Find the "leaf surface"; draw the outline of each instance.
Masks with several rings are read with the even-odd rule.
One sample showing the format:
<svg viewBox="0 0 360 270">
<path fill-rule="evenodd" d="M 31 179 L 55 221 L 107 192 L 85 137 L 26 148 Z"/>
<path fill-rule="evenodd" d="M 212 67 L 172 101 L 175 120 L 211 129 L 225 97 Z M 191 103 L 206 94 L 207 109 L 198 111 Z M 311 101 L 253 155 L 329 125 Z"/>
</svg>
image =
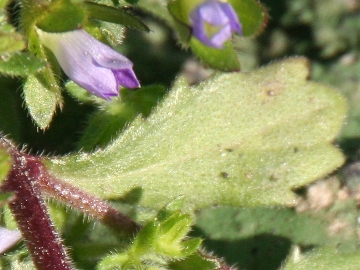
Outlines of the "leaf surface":
<svg viewBox="0 0 360 270">
<path fill-rule="evenodd" d="M 27 107 L 32 118 L 35 122 L 37 126 L 43 130 L 48 127 L 54 115 L 57 106 L 61 106 L 61 96 L 60 89 L 55 85 L 50 86 L 43 80 L 41 76 L 32 75 L 27 77 L 24 87 L 24 97 Z"/>
<path fill-rule="evenodd" d="M 344 159 L 340 151 L 331 144 L 341 127 L 346 111 L 346 104 L 344 98 L 330 87 L 307 81 L 308 72 L 308 62 L 303 58 L 292 58 L 249 73 L 220 74 L 197 86 L 189 87 L 182 78 L 178 80 L 169 95 L 147 120 L 137 119 L 119 136 L 108 146 L 93 153 L 80 153 L 58 158 L 50 158 L 47 163 L 50 170 L 54 175 L 87 191 L 106 199 L 117 198 L 134 188 L 143 189 L 143 196 L 140 201 L 140 205 L 158 208 L 181 195 L 198 208 L 216 204 L 226 204 L 238 206 L 281 204 L 292 204 L 295 198 L 292 189 L 306 184 L 326 175 L 341 165 Z"/>
<path fill-rule="evenodd" d="M 323 247 L 312 251 L 308 252 L 304 254 L 300 254 L 299 248 L 294 248 L 294 250 L 288 261 L 282 269 L 283 270 L 306 270 L 310 269 L 315 270 L 329 269 L 344 270 L 358 270 L 360 262 L 360 257 L 358 253 L 349 253 L 343 254 L 339 253 L 332 247 Z"/>
</svg>

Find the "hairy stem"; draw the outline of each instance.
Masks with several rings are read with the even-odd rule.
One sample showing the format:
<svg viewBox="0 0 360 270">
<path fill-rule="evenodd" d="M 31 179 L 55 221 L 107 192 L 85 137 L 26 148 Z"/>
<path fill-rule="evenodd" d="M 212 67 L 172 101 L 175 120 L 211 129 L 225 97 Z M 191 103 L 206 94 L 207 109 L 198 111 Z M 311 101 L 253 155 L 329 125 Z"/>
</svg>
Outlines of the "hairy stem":
<svg viewBox="0 0 360 270">
<path fill-rule="evenodd" d="M 79 189 L 71 185 L 55 179 L 51 176 L 47 174 L 40 178 L 40 183 L 42 190 L 52 197 L 65 203 L 98 220 L 118 232 L 125 232 L 131 235 L 136 234 L 140 230 L 140 226 L 125 215 L 124 215 L 112 207 L 106 202 Z"/>
<path fill-rule="evenodd" d="M 11 152 L 13 160 L 12 169 L 7 178 L 1 187 L 1 191 L 8 192 L 13 192 L 15 196 L 9 203 L 10 208 L 13 213 L 27 245 L 35 266 L 40 270 L 69 270 L 73 269 L 64 247 L 53 226 L 41 195 L 41 186 L 38 181 L 41 176 L 43 170 L 43 166 L 37 158 L 15 151 L 12 148 Z"/>
</svg>

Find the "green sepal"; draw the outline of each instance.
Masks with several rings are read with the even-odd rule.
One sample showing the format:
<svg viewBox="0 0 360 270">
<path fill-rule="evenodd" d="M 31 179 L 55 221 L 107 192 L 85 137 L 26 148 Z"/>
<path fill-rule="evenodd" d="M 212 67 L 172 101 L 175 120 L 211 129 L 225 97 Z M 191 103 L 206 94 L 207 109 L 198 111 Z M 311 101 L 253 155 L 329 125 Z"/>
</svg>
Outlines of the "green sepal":
<svg viewBox="0 0 360 270">
<path fill-rule="evenodd" d="M 74 3 L 70 0 L 58 0 L 51 3 L 46 11 L 43 11 L 47 13 L 37 22 L 37 26 L 42 30 L 46 32 L 62 32 L 71 31 L 79 28 L 83 26 L 86 20 L 87 15 L 83 6 L 79 3 Z"/>
<path fill-rule="evenodd" d="M 219 69 L 225 71 L 240 71 L 240 64 L 238 58 L 234 49 L 232 45 L 231 41 L 227 41 L 224 45 L 224 49 L 218 49 L 210 47 L 205 45 L 196 38 L 192 37 L 190 41 L 190 46 L 194 53 L 207 65 L 212 68 Z"/>
<path fill-rule="evenodd" d="M 40 59 L 32 54 L 28 52 L 20 52 L 22 53 L 17 53 L 6 56 L 4 55 L 0 61 L 0 72 L 7 75 L 14 76 L 20 76 L 25 77 L 31 74 L 38 72 L 45 67 L 45 62 Z"/>
<path fill-rule="evenodd" d="M 190 44 L 191 36 L 191 24 L 189 18 L 191 12 L 197 5 L 201 4 L 201 0 L 192 1 L 180 0 L 176 0 L 168 3 L 168 8 L 169 12 L 175 19 L 173 24 L 177 31 L 178 37 L 183 46 L 183 47 L 187 48 Z M 202 56 L 197 55 L 196 51 L 192 48 L 195 54 L 207 63 L 206 59 L 202 59 Z"/>
<path fill-rule="evenodd" d="M 170 211 L 179 206 L 179 201 L 175 200 L 175 204 L 170 204 L 162 209 L 156 217 L 143 227 L 134 240 L 132 244 L 125 252 L 108 256 L 99 263 L 97 270 L 118 269 L 173 269 L 167 266 L 178 259 L 183 260 L 196 253 L 202 241 L 200 238 L 194 238 L 188 239 L 187 236 L 193 223 L 192 217 L 177 210 L 174 212 Z M 165 220 L 159 219 L 159 214 Z M 167 213 L 166 217 L 162 214 Z"/>
<path fill-rule="evenodd" d="M 192 223 L 192 219 L 189 215 L 181 213 L 180 211 L 173 213 L 169 218 L 162 222 L 158 224 L 159 227 L 158 234 L 154 243 L 154 250 L 160 254 L 171 257 L 178 257 L 180 258 L 189 255 L 197 249 L 201 243 L 201 238 L 191 244 L 185 246 L 187 247 L 190 246 L 192 247 L 192 252 L 185 250 L 183 239 L 190 230 Z"/>
<path fill-rule="evenodd" d="M 178 20 L 185 24 L 190 26 L 191 25 L 189 17 L 191 13 L 196 7 L 204 2 L 204 0 L 173 0 L 175 1 L 170 1 L 168 4 L 168 8 L 171 14 L 172 15 Z"/>
<path fill-rule="evenodd" d="M 243 36 L 252 36 L 257 34 L 261 32 L 265 27 L 268 20 L 268 16 L 266 11 L 264 7 L 257 1 L 251 0 L 229 0 L 229 2 L 232 6 L 237 14 L 239 19 L 242 26 Z"/>
<path fill-rule="evenodd" d="M 92 18 L 113 23 L 124 25 L 124 26 L 138 30 L 145 31 L 149 32 L 150 30 L 140 19 L 130 13 L 124 8 L 117 8 L 109 6 L 103 5 L 98 4 L 93 2 L 85 2 L 85 5 L 90 14 Z"/>
</svg>

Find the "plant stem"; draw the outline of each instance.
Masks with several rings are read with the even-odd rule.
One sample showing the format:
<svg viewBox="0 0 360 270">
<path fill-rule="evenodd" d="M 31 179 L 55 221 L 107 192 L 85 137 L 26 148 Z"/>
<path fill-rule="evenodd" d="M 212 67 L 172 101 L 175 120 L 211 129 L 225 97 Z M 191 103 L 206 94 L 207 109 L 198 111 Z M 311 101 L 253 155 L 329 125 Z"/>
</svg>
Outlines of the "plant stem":
<svg viewBox="0 0 360 270">
<path fill-rule="evenodd" d="M 140 226 L 128 217 L 115 209 L 106 202 L 75 187 L 71 185 L 58 180 L 47 173 L 42 175 L 42 176 L 39 180 L 42 190 L 52 197 L 61 201 L 100 221 L 116 231 L 121 233 L 125 232 L 130 235 L 134 235 L 140 230 Z"/>
<path fill-rule="evenodd" d="M 35 266 L 40 270 L 71 270 L 73 268 L 59 237 L 55 231 L 47 211 L 47 209 L 41 195 L 41 186 L 38 181 L 44 169 L 43 164 L 35 157 L 24 154 L 13 149 L 9 149 L 12 155 L 13 162 L 11 171 L 1 187 L 1 191 L 14 193 L 14 197 L 9 203 L 10 208 L 13 213 L 27 245 Z"/>
</svg>

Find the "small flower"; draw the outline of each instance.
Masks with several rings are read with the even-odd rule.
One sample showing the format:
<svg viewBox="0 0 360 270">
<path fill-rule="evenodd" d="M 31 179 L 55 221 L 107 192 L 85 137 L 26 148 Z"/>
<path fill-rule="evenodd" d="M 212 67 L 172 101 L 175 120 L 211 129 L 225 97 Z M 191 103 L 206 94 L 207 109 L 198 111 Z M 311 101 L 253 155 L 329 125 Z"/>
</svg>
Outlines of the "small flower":
<svg viewBox="0 0 360 270">
<path fill-rule="evenodd" d="M 11 230 L 5 229 L 7 228 L 0 227 L 0 254 L 4 253 L 5 251 L 15 245 L 21 238 L 21 234 L 19 231 Z"/>
<path fill-rule="evenodd" d="M 224 43 L 231 38 L 232 34 L 236 32 L 240 35 L 242 35 L 242 27 L 240 23 L 237 15 L 233 8 L 229 3 L 217 0 L 209 0 L 199 5 L 199 6 L 191 12 L 190 17 L 190 21 L 192 25 L 193 32 L 193 36 L 199 40 L 206 45 L 219 49 L 223 48 Z"/>
<path fill-rule="evenodd" d="M 130 60 L 113 49 L 99 41 L 82 29 L 73 31 L 58 33 L 50 33 L 38 30 L 39 36 L 43 44 L 53 52 L 59 63 L 66 75 L 79 85 L 87 90 L 91 93 L 97 96 L 108 100 L 113 96 L 119 95 L 119 87 L 136 88 L 141 87 L 132 68 L 133 64 Z"/>
</svg>

